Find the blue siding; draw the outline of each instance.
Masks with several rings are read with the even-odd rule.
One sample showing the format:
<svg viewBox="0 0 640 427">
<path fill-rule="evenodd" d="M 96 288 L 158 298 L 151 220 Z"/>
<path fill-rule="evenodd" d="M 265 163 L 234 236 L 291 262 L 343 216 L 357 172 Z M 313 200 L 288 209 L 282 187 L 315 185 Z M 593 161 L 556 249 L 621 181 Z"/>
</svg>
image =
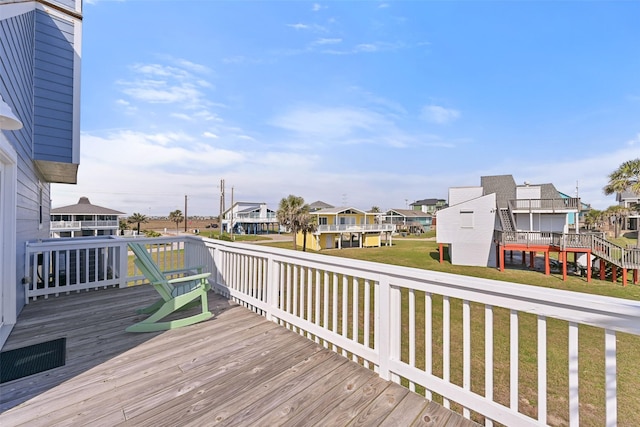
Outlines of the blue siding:
<svg viewBox="0 0 640 427">
<path fill-rule="evenodd" d="M 33 75 L 34 57 L 35 10 L 2 20 L 2 6 L 0 6 L 0 93 L 24 125 L 23 129 L 4 133 L 17 155 L 16 222 L 15 226 L 16 240 L 16 308 L 19 313 L 24 303 L 24 294 L 21 280 L 24 275 L 24 248 L 27 240 L 48 238 L 48 222 L 39 227 L 40 199 L 40 188 L 43 192 L 43 211 L 45 222 L 49 216 L 49 185 L 35 167 L 32 157 L 32 149 L 33 145 L 32 132 L 35 120 L 33 115 L 34 103 Z"/>
<path fill-rule="evenodd" d="M 74 28 L 72 23 L 51 16 L 41 11 L 36 11 L 36 20 L 33 85 L 34 89 L 34 114 L 35 118 L 33 151 L 35 160 L 41 160 L 66 163 L 72 163 L 73 157 L 73 92 L 74 88 L 73 73 L 75 57 L 73 46 Z"/>
</svg>

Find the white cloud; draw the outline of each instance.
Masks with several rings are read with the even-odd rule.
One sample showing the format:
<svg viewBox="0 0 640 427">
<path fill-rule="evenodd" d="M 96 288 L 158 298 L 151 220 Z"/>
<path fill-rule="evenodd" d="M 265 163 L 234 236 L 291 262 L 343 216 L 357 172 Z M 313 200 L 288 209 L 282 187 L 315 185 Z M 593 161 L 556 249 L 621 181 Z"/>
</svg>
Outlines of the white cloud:
<svg viewBox="0 0 640 427">
<path fill-rule="evenodd" d="M 342 43 L 342 39 L 338 38 L 321 38 L 316 40 L 311 44 L 314 45 L 321 45 L 338 44 Z"/>
<path fill-rule="evenodd" d="M 627 142 L 627 145 L 632 146 L 636 146 L 636 145 L 640 146 L 640 133 L 638 133 L 635 137 Z"/>
<path fill-rule="evenodd" d="M 453 109 L 449 109 L 441 106 L 435 105 L 429 105 L 422 108 L 421 116 L 423 119 L 433 123 L 440 124 L 445 124 L 450 123 L 456 120 L 460 117 L 460 111 Z"/>
<path fill-rule="evenodd" d="M 218 139 L 219 137 L 219 136 L 212 132 L 205 131 L 203 134 L 204 137 L 214 139 Z"/>
</svg>

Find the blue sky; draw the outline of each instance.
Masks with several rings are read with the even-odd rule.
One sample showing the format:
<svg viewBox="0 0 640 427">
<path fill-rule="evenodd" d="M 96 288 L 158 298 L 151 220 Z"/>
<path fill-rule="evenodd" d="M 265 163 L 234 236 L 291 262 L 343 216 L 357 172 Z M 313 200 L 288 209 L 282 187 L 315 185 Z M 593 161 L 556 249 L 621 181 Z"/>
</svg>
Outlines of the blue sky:
<svg viewBox="0 0 640 427">
<path fill-rule="evenodd" d="M 324 1 L 84 1 L 82 50 L 81 159 L 77 185 L 52 185 L 52 207 L 76 203 L 80 196 L 88 196 L 93 203 L 126 212 L 160 216 L 183 207 L 187 194 L 189 215 L 218 215 L 221 178 L 225 180 L 228 207 L 233 186 L 235 201 L 267 202 L 275 210 L 280 199 L 292 193 L 310 203 L 319 200 L 338 206 L 400 208 L 422 198 L 447 198 L 448 187 L 478 185 L 482 175 L 512 174 L 518 183 L 553 183 L 561 191 L 575 197 L 577 183 L 581 199 L 599 210 L 615 204 L 615 197 L 602 194 L 608 175 L 623 162 L 640 156 L 640 2 L 612 1 Z"/>
</svg>

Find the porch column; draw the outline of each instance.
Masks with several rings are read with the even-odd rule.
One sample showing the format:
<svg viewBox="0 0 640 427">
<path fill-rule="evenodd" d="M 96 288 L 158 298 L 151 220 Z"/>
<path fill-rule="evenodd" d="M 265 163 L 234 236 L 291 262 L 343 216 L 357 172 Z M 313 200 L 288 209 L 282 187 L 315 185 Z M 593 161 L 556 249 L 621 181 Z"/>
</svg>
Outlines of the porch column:
<svg viewBox="0 0 640 427">
<path fill-rule="evenodd" d="M 587 263 L 587 281 L 588 283 L 591 282 L 592 274 L 591 253 L 591 250 L 586 253 Z"/>
<path fill-rule="evenodd" d="M 521 251 L 521 259 L 523 267 L 525 264 L 526 266 L 526 253 L 525 251 Z"/>
<path fill-rule="evenodd" d="M 628 272 L 627 268 L 622 267 L 622 283 L 625 288 L 627 285 Z"/>
<path fill-rule="evenodd" d="M 599 279 L 601 280 L 605 280 L 606 276 L 606 264 L 604 260 L 605 259 L 600 258 L 600 269 Z"/>
<path fill-rule="evenodd" d="M 531 251 L 530 254 L 530 264 L 529 268 L 532 270 L 536 269 L 535 268 L 535 261 L 536 253 L 535 251 Z"/>
<path fill-rule="evenodd" d="M 561 252 L 562 263 L 562 267 L 563 281 L 566 281 L 567 279 L 567 260 L 568 258 L 566 250 Z"/>
<path fill-rule="evenodd" d="M 638 284 L 638 269 L 634 269 L 633 272 L 633 282 L 634 284 Z"/>
<path fill-rule="evenodd" d="M 505 251 L 503 246 L 501 246 L 500 248 L 499 265 L 500 263 L 499 270 L 499 271 L 503 272 L 505 268 Z"/>
<path fill-rule="evenodd" d="M 363 247 L 363 243 L 364 233 L 358 233 L 359 239 L 359 248 L 362 248 Z"/>
<path fill-rule="evenodd" d="M 544 252 L 545 259 L 544 261 L 545 265 L 545 275 L 550 275 L 550 255 L 548 250 Z"/>
<path fill-rule="evenodd" d="M 439 250 L 439 261 L 441 265 L 443 262 L 443 244 L 441 243 L 438 244 Z"/>
</svg>

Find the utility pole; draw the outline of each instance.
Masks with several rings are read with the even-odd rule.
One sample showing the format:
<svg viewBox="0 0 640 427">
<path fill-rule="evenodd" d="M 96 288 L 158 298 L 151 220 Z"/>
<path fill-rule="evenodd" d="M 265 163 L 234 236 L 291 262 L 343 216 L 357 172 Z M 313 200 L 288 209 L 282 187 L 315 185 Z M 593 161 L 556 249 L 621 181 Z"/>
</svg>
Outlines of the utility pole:
<svg viewBox="0 0 640 427">
<path fill-rule="evenodd" d="M 233 233 L 234 223 L 233 225 L 234 215 L 233 211 L 234 201 L 234 188 L 232 185 L 231 194 L 231 211 L 230 230 L 230 235 L 232 242 L 234 238 Z"/>
<path fill-rule="evenodd" d="M 218 224 L 219 228 L 219 232 L 220 236 L 222 236 L 223 228 L 223 222 L 222 224 L 224 211 L 225 210 L 224 179 L 221 179 L 220 184 L 220 203 L 219 222 Z"/>
<path fill-rule="evenodd" d="M 185 208 L 184 206 L 185 214 L 184 213 L 185 218 L 184 231 L 186 234 L 187 230 L 188 221 L 187 206 L 187 195 L 185 195 Z"/>
</svg>

